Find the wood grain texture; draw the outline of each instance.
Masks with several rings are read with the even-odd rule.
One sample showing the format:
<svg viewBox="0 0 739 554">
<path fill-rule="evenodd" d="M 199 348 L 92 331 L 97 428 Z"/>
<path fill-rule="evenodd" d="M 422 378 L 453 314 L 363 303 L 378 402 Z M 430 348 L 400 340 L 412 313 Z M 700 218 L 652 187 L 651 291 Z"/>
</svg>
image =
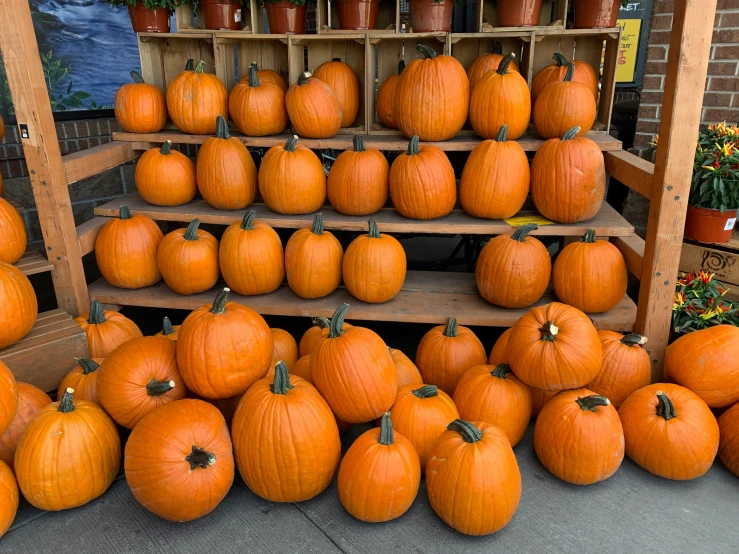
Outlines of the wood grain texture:
<svg viewBox="0 0 739 554">
<path fill-rule="evenodd" d="M 645 246 L 645 241 L 637 235 L 633 235 L 626 237 L 613 237 L 610 241 L 621 251 L 626 263 L 627 269 L 639 279 L 641 279 L 643 267 L 643 261 Z"/>
<path fill-rule="evenodd" d="M 654 164 L 626 151 L 621 151 L 605 152 L 604 155 L 606 172 L 612 177 L 616 179 L 636 192 L 649 199 L 652 193 L 652 188 L 654 177 Z"/>
<path fill-rule="evenodd" d="M 33 250 L 28 250 L 14 265 L 27 276 L 54 270 L 53 264 L 46 259 L 41 253 Z"/>
<path fill-rule="evenodd" d="M 108 222 L 108 218 L 95 217 L 80 225 L 77 229 L 77 236 L 79 245 L 80 255 L 83 256 L 93 251 L 97 237 L 102 227 Z"/>
<path fill-rule="evenodd" d="M 134 151 L 132 143 L 112 142 L 63 156 L 62 160 L 68 185 L 73 183 L 136 159 L 140 156 L 141 152 Z"/>
</svg>

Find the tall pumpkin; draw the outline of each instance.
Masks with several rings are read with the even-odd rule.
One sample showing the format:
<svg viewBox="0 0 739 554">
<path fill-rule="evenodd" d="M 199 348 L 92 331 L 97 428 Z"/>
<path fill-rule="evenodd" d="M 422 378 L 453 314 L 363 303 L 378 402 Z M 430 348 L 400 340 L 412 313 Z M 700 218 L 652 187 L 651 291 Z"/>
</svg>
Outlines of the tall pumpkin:
<svg viewBox="0 0 739 554">
<path fill-rule="evenodd" d="M 720 433 L 719 458 L 727 469 L 739 477 L 739 403 L 737 403 L 722 414 L 718 419 Z"/>
<path fill-rule="evenodd" d="M 338 58 L 333 58 L 331 61 L 325 62 L 316 68 L 313 74 L 313 77 L 326 83 L 330 86 L 335 93 L 342 111 L 341 127 L 350 127 L 354 122 L 357 116 L 360 102 L 360 95 L 359 82 L 356 74 L 352 68 Z"/>
<path fill-rule="evenodd" d="M 163 234 L 156 222 L 147 216 L 139 215 L 132 215 L 127 205 L 121 205 L 119 211 L 119 218 L 111 218 L 101 229 L 95 241 L 95 254 L 98 267 L 105 280 L 111 285 L 126 289 L 138 289 L 156 284 L 162 277 L 156 262 L 156 253 Z"/>
<path fill-rule="evenodd" d="M 276 84 L 283 92 L 286 92 L 288 87 L 282 75 L 277 71 L 270 69 L 262 69 L 260 70 L 256 61 L 252 61 L 249 68 L 254 67 L 255 71 L 260 83 L 269 83 Z M 248 72 L 240 78 L 239 82 L 249 82 L 249 72 Z"/>
<path fill-rule="evenodd" d="M 431 48 L 421 43 L 415 47 L 422 57 L 411 62 L 401 74 L 395 93 L 395 112 L 396 122 L 402 134 L 409 138 L 417 136 L 424 141 L 443 141 L 453 137 L 459 132 L 466 121 L 469 109 L 469 82 L 463 66 L 451 56 L 439 55 Z M 443 99 L 443 109 L 439 109 L 440 100 Z"/>
<path fill-rule="evenodd" d="M 300 229 L 293 234 L 288 241 L 285 251 L 285 266 L 288 284 L 295 294 L 305 299 L 321 298 L 333 292 L 341 282 L 341 277 L 343 250 L 340 243 L 332 233 L 323 230 L 323 219 L 321 214 L 315 214 L 311 228 Z"/>
<path fill-rule="evenodd" d="M 559 223 L 574 223 L 589 220 L 597 214 L 601 207 L 605 193 L 605 168 L 603 155 L 597 144 L 588 138 L 576 137 L 579 128 L 575 127 L 564 134 L 562 139 L 552 139 L 545 142 L 535 154 L 531 168 L 531 196 L 537 209 L 544 217 Z"/>
<path fill-rule="evenodd" d="M 520 308 L 529 306 L 535 303 L 542 297 L 548 286 L 552 270 L 551 258 L 545 246 L 537 239 L 527 234 L 539 227 L 535 224 L 526 224 L 516 229 L 512 234 L 500 235 L 490 240 L 483 248 L 479 256 L 475 271 L 476 284 L 481 296 L 494 305 L 506 308 Z"/>
<path fill-rule="evenodd" d="M 19 392 L 17 383 L 13 375 L 7 366 L 0 360 L 0 438 L 11 427 L 16 416 L 19 402 Z"/>
<path fill-rule="evenodd" d="M 75 318 L 75 322 L 82 328 L 86 336 L 91 358 L 105 358 L 116 348 L 129 340 L 143 336 L 142 332 L 134 322 L 119 312 L 111 310 L 103 310 L 102 304 L 96 299 L 92 299 L 89 312 Z"/>
<path fill-rule="evenodd" d="M 11 264 L 15 264 L 24 254 L 27 246 L 27 235 L 23 219 L 19 212 L 4 199 L 0 197 L 0 261 Z"/>
<path fill-rule="evenodd" d="M 241 80 L 231 91 L 229 97 L 229 110 L 232 120 L 236 126 L 245 136 L 262 136 L 279 134 L 287 127 L 288 117 L 285 105 L 285 90 L 275 83 L 266 81 L 261 83 L 255 65 L 249 67 L 247 81 Z"/>
<path fill-rule="evenodd" d="M 192 71 L 186 70 L 177 75 L 168 85 L 166 93 L 166 103 L 170 117 L 177 128 L 186 133 L 203 135 L 216 133 L 216 117 L 228 118 L 228 93 L 222 81 L 215 75 L 204 73 L 204 63 L 201 59 Z"/>
<path fill-rule="evenodd" d="M 401 59 L 398 64 L 398 73 L 389 77 L 383 82 L 378 90 L 375 104 L 377 115 L 382 125 L 393 130 L 398 128 L 395 111 L 395 98 L 400 76 L 405 68 L 405 62 Z"/>
<path fill-rule="evenodd" d="M 196 167 L 198 188 L 206 203 L 217 209 L 230 210 L 244 209 L 254 201 L 257 187 L 257 170 L 251 155 L 240 140 L 230 136 L 225 118 L 219 115 L 217 119 L 217 128 L 214 137 L 207 138 L 199 150 Z"/>
<path fill-rule="evenodd" d="M 598 335 L 601 342 L 603 357 L 601 369 L 594 379 L 585 387 L 597 394 L 608 398 L 613 406 L 618 409 L 626 398 L 633 392 L 650 384 L 651 380 L 651 363 L 649 353 L 642 347 L 647 341 L 646 337 L 636 334 L 623 335 L 613 331 L 599 330 Z"/>
<path fill-rule="evenodd" d="M 273 341 L 273 345 L 272 365 L 276 364 L 280 361 L 284 362 L 288 369 L 291 369 L 297 361 L 299 356 L 297 343 L 293 336 L 286 330 L 277 328 L 270 328 Z"/>
<path fill-rule="evenodd" d="M 38 388 L 28 383 L 17 382 L 17 407 L 14 418 L 3 434 L 0 434 L 0 461 L 6 464 L 13 470 L 15 452 L 22 436 L 28 424 L 41 408 L 51 404 L 52 400 L 48 395 Z M 6 397 L 10 391 L 6 387 Z M 15 406 L 11 400 L 8 405 Z M 6 370 L 0 368 L 0 373 Z M 0 381 L 5 379 L 0 375 Z M 8 404 L 4 407 L 7 411 Z"/>
<path fill-rule="evenodd" d="M 194 218 L 186 229 L 182 228 L 168 233 L 160 243 L 157 253 L 157 262 L 163 278 L 169 287 L 178 294 L 185 295 L 200 293 L 210 289 L 215 285 L 219 277 L 219 247 L 218 240 L 209 232 L 199 229 L 200 220 Z"/>
<path fill-rule="evenodd" d="M 71 388 L 75 390 L 76 397 L 80 400 L 84 400 L 100 404 L 97 394 L 97 382 L 98 370 L 103 360 L 102 358 L 93 359 L 89 358 L 78 358 L 75 366 L 62 380 L 58 388 L 57 395 L 57 400 L 60 401 L 66 388 Z"/>
<path fill-rule="evenodd" d="M 37 299 L 33 288 L 27 277 L 17 267 L 0 261 L 0 327 L 3 331 L 0 335 L 0 350 L 15 343 L 25 336 L 32 328 L 36 321 L 38 310 Z"/>
<path fill-rule="evenodd" d="M 411 359 L 404 353 L 398 349 L 389 348 L 390 353 L 398 375 L 398 385 L 399 389 L 406 385 L 423 385 L 423 379 L 418 369 Z"/>
<path fill-rule="evenodd" d="M 595 99 L 597 99 L 598 93 L 598 77 L 595 71 L 591 65 L 584 61 L 576 60 L 569 61 L 560 53 L 558 52 L 552 55 L 555 63 L 545 67 L 538 72 L 534 78 L 531 88 L 531 99 L 533 108 L 538 97 L 546 86 L 552 83 L 562 81 L 565 77 L 570 66 L 573 65 L 573 70 L 572 81 L 581 83 L 587 87 L 592 93 Z"/>
<path fill-rule="evenodd" d="M 0 461 L 0 539 L 12 525 L 16 515 L 19 502 L 19 492 L 15 477 L 12 470 L 5 462 Z"/>
<path fill-rule="evenodd" d="M 326 197 L 326 175 L 322 164 L 313 151 L 297 143 L 298 137 L 293 135 L 285 143 L 270 148 L 262 160 L 259 171 L 259 191 L 265 203 L 272 211 L 283 214 L 304 214 L 314 212 L 322 206 Z"/>
<path fill-rule="evenodd" d="M 331 138 L 337 133 L 341 126 L 343 114 L 340 102 L 334 90 L 324 81 L 311 77 L 311 74 L 306 72 L 300 75 L 297 82 L 290 86 L 286 94 L 286 107 L 293 131 L 298 135 L 309 138 Z"/>
<path fill-rule="evenodd" d="M 161 147 L 148 150 L 142 155 L 136 165 L 135 176 L 136 187 L 139 193 L 146 202 L 159 206 L 176 206 L 184 204 L 192 200 L 197 192 L 195 167 L 191 159 L 178 151 L 171 150 L 172 142 L 167 140 Z"/>
<path fill-rule="evenodd" d="M 479 81 L 490 71 L 497 70 L 500 64 L 505 58 L 502 52 L 502 44 L 495 40 L 492 52 L 481 54 L 472 64 L 467 71 L 467 75 L 469 80 L 470 92 L 472 92 Z M 515 60 L 511 59 L 509 63 L 508 71 L 513 72 L 519 72 L 518 66 Z"/>
<path fill-rule="evenodd" d="M 538 134 L 545 139 L 551 139 L 560 137 L 571 128 L 579 127 L 578 136 L 584 136 L 593 126 L 596 114 L 596 104 L 592 91 L 585 85 L 573 80 L 574 64 L 570 64 L 564 79 L 547 85 L 538 96 L 533 111 L 533 123 Z"/>
<path fill-rule="evenodd" d="M 114 98 L 114 114 L 118 122 L 125 131 L 133 133 L 156 133 L 164 127 L 167 119 L 167 109 L 164 95 L 159 88 L 154 85 L 145 83 L 144 79 L 137 71 L 129 72 L 134 82 L 122 85 L 117 91 Z"/>
</svg>

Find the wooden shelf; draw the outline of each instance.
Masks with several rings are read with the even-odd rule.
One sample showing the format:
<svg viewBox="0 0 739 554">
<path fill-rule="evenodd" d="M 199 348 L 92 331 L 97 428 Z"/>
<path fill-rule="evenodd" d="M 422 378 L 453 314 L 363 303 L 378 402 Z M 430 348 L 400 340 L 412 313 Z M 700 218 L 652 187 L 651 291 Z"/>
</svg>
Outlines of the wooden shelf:
<svg viewBox="0 0 739 554">
<path fill-rule="evenodd" d="M 450 316 L 456 317 L 462 325 L 510 327 L 529 309 L 502 309 L 489 304 L 478 294 L 473 273 L 408 271 L 403 289 L 395 298 L 385 304 L 368 304 L 355 299 L 342 286 L 327 297 L 313 300 L 300 299 L 285 284 L 271 294 L 247 297 L 231 293 L 230 300 L 250 307 L 263 315 L 281 315 L 310 317 L 321 316 L 329 317 L 340 304 L 346 302 L 352 306 L 347 319 L 442 324 Z M 89 286 L 90 298 L 96 298 L 105 304 L 113 304 L 191 310 L 212 302 L 218 290 L 224 286 L 221 282 L 212 290 L 195 295 L 183 296 L 171 291 L 163 281 L 153 286 L 136 290 L 118 289 L 101 279 Z M 633 301 L 625 296 L 617 307 L 609 312 L 590 316 L 598 328 L 620 331 L 632 331 L 636 316 L 636 307 Z M 552 293 L 547 293 L 536 305 L 545 304 L 556 300 Z"/>
<path fill-rule="evenodd" d="M 32 250 L 26 252 L 14 265 L 23 272 L 27 276 L 54 270 L 53 264 L 46 259 L 41 253 Z"/>
<path fill-rule="evenodd" d="M 515 229 L 503 220 L 488 220 L 471 217 L 458 208 L 445 217 L 432 220 L 414 220 L 403 217 L 392 208 L 384 208 L 371 216 L 347 216 L 339 213 L 330 206 L 324 206 L 320 211 L 323 215 L 325 229 L 352 231 L 367 231 L 367 220 L 373 218 L 382 232 L 395 233 L 496 235 L 510 233 Z M 142 199 L 138 192 L 132 192 L 93 209 L 96 215 L 118 217 L 120 206 L 127 205 L 134 214 L 146 215 L 156 220 L 186 222 L 198 218 L 204 223 L 227 225 L 242 219 L 246 210 L 229 211 L 215 209 L 198 198 L 185 205 L 174 207 L 160 207 L 149 204 Z M 574 224 L 556 224 L 542 226 L 531 234 L 545 236 L 582 236 L 587 229 L 595 229 L 597 236 L 631 236 L 634 232 L 633 226 L 609 205 L 604 203 L 599 213 L 590 221 Z M 294 229 L 310 226 L 314 214 L 298 215 L 283 215 L 272 212 L 263 203 L 254 203 L 246 209 L 255 209 L 257 219 L 274 227 Z M 530 200 L 518 216 L 529 216 L 538 215 Z"/>
</svg>

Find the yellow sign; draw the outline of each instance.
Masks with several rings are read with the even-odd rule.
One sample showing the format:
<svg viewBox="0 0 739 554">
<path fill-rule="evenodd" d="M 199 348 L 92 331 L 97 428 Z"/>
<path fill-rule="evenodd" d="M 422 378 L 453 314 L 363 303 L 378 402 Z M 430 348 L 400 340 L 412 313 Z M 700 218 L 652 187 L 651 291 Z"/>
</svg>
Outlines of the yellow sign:
<svg viewBox="0 0 739 554">
<path fill-rule="evenodd" d="M 526 224 L 534 223 L 540 226 L 545 225 L 550 225 L 555 223 L 547 219 L 542 216 L 522 216 L 518 217 L 514 217 L 503 220 L 513 227 L 520 227 Z"/>
<path fill-rule="evenodd" d="M 617 24 L 621 29 L 621 40 L 619 46 L 617 65 L 616 79 L 618 83 L 630 83 L 634 82 L 640 32 L 642 23 L 642 19 L 619 19 Z"/>
</svg>

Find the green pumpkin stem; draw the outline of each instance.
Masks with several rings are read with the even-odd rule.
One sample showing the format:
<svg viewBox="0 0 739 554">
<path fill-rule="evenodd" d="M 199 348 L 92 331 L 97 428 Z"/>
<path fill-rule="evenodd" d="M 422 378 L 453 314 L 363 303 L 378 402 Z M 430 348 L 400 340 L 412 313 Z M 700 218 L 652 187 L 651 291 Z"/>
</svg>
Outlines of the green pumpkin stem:
<svg viewBox="0 0 739 554">
<path fill-rule="evenodd" d="M 623 344 L 630 347 L 634 347 L 639 345 L 644 346 L 648 341 L 647 337 L 637 334 L 626 334 L 620 341 L 622 345 Z"/>
<path fill-rule="evenodd" d="M 404 60 L 401 59 L 398 64 L 398 75 L 402 74 L 405 68 L 405 64 Z"/>
<path fill-rule="evenodd" d="M 225 306 L 227 301 L 228 295 L 230 292 L 230 288 L 226 287 L 217 294 L 210 312 L 214 314 L 221 314 L 225 312 Z"/>
<path fill-rule="evenodd" d="M 152 378 L 150 382 L 146 385 L 147 395 L 157 397 L 162 395 L 172 390 L 175 386 L 175 381 L 158 381 Z"/>
<path fill-rule="evenodd" d="M 64 413 L 68 413 L 74 411 L 75 408 L 73 399 L 74 389 L 68 387 L 63 394 L 61 401 L 59 403 L 58 411 Z"/>
<path fill-rule="evenodd" d="M 511 373 L 510 365 L 503 363 L 496 366 L 494 370 L 489 373 L 493 376 L 502 379 L 506 379 L 507 374 Z"/>
<path fill-rule="evenodd" d="M 297 86 L 301 86 L 305 85 L 308 79 L 313 75 L 309 72 L 304 72 L 298 77 Z"/>
<path fill-rule="evenodd" d="M 248 74 L 248 81 L 249 87 L 259 87 L 260 83 L 257 74 L 256 64 L 254 64 L 249 67 Z"/>
<path fill-rule="evenodd" d="M 130 74 L 134 82 L 135 83 L 140 84 L 144 84 L 145 82 L 141 74 L 135 71 L 131 71 Z"/>
<path fill-rule="evenodd" d="M 97 299 L 93 299 L 91 303 L 90 308 L 88 319 L 88 324 L 101 324 L 106 322 L 103 308 L 101 303 Z"/>
<path fill-rule="evenodd" d="M 581 130 L 580 126 L 576 126 L 566 131 L 562 138 L 562 141 L 565 141 L 574 139 Z"/>
<path fill-rule="evenodd" d="M 574 67 L 575 67 L 573 62 L 570 62 L 567 67 L 567 71 L 565 75 L 564 80 L 566 82 L 571 82 L 573 78 L 574 74 Z"/>
<path fill-rule="evenodd" d="M 219 139 L 230 139 L 231 137 L 229 133 L 228 127 L 228 123 L 222 115 L 217 115 L 217 121 L 216 132 L 215 137 Z"/>
<path fill-rule="evenodd" d="M 289 137 L 286 142 L 284 146 L 284 150 L 288 152 L 294 152 L 296 148 L 299 137 L 296 135 L 292 135 L 294 136 Z"/>
<path fill-rule="evenodd" d="M 126 220 L 131 218 L 132 216 L 131 212 L 128 206 L 126 205 L 122 205 L 119 209 L 119 218 L 122 220 Z"/>
<path fill-rule="evenodd" d="M 433 385 L 424 385 L 419 388 L 412 391 L 412 394 L 418 398 L 429 398 L 438 396 L 438 388 Z"/>
<path fill-rule="evenodd" d="M 187 60 L 185 67 L 185 71 L 193 71 L 194 69 L 194 59 L 191 58 Z"/>
<path fill-rule="evenodd" d="M 511 235 L 511 239 L 515 240 L 519 242 L 524 242 L 526 237 L 533 231 L 538 229 L 538 225 L 534 223 L 527 223 L 517 228 Z"/>
<path fill-rule="evenodd" d="M 456 318 L 450 317 L 447 320 L 446 327 L 444 331 L 443 335 L 447 337 L 458 337 L 458 323 Z"/>
<path fill-rule="evenodd" d="M 510 64 L 515 58 L 515 54 L 511 52 L 504 57 L 501 61 L 497 69 L 497 73 L 500 75 L 507 75 Z"/>
<path fill-rule="evenodd" d="M 258 70 L 258 65 L 256 61 L 252 61 L 250 65 L 250 67 L 254 67 L 257 72 Z"/>
<path fill-rule="evenodd" d="M 201 449 L 193 445 L 191 453 L 184 459 L 189 462 L 191 471 L 199 467 L 205 469 L 216 463 L 216 456 L 212 453 Z"/>
<path fill-rule="evenodd" d="M 169 155 L 171 152 L 172 145 L 172 141 L 168 140 L 161 145 L 160 152 L 163 155 Z"/>
<path fill-rule="evenodd" d="M 564 55 L 558 52 L 553 54 L 552 58 L 554 59 L 555 63 L 555 65 L 559 67 L 563 67 L 568 66 L 570 62 L 567 59 Z"/>
<path fill-rule="evenodd" d="M 340 57 L 335 57 L 330 61 L 335 62 L 340 62 L 342 61 Z"/>
<path fill-rule="evenodd" d="M 664 418 L 667 422 L 668 421 L 673 418 L 678 418 L 673 404 L 669 397 L 661 391 L 657 391 L 656 393 L 659 403 L 657 407 L 657 415 Z"/>
<path fill-rule="evenodd" d="M 206 63 L 202 60 L 200 60 L 195 67 L 194 70 L 196 73 L 201 74 L 204 72 L 204 63 Z"/>
<path fill-rule="evenodd" d="M 163 335 L 166 336 L 173 334 L 174 334 L 175 331 L 173 326 L 170 320 L 167 316 L 164 316 L 163 321 Z"/>
<path fill-rule="evenodd" d="M 591 244 L 596 242 L 596 234 L 595 230 L 591 229 L 587 229 L 582 238 L 581 237 L 581 242 Z"/>
<path fill-rule="evenodd" d="M 313 219 L 311 231 L 314 234 L 318 235 L 322 235 L 324 231 L 323 219 L 321 213 L 316 213 Z"/>
<path fill-rule="evenodd" d="M 539 330 L 541 333 L 541 339 L 539 340 L 545 341 L 554 342 L 559 330 L 551 321 L 547 321 Z"/>
<path fill-rule="evenodd" d="M 200 223 L 201 223 L 199 219 L 193 219 L 189 224 L 184 234 L 184 239 L 190 241 L 194 241 L 199 239 L 197 233 Z"/>
<path fill-rule="evenodd" d="M 243 230 L 248 231 L 253 230 L 253 226 L 256 214 L 255 210 L 249 210 L 244 216 L 240 228 Z"/>
<path fill-rule="evenodd" d="M 87 358 L 78 358 L 76 360 L 78 364 L 83 370 L 83 375 L 88 375 L 98 370 L 100 366 L 99 364 L 91 359 Z"/>
<path fill-rule="evenodd" d="M 274 380 L 271 386 L 271 392 L 274 394 L 279 394 L 286 395 L 289 389 L 293 388 L 289 380 L 289 374 L 288 369 L 284 361 L 280 360 L 276 365 L 275 370 Z"/>
<path fill-rule="evenodd" d="M 507 140 L 507 136 L 508 128 L 506 124 L 502 125 L 496 138 L 496 142 L 506 142 Z"/>
<path fill-rule="evenodd" d="M 391 420 L 390 416 L 390 412 L 385 412 L 382 417 L 381 421 L 379 443 L 383 445 L 390 445 L 394 444 L 394 434 Z"/>
<path fill-rule="evenodd" d="M 312 322 L 313 326 L 317 326 L 321 329 L 326 329 L 330 327 L 330 322 L 328 318 L 322 317 L 315 317 L 317 318 L 312 318 Z"/>
<path fill-rule="evenodd" d="M 343 324 L 346 317 L 350 309 L 350 304 L 344 303 L 336 309 L 330 321 L 329 333 L 328 338 L 335 338 L 340 337 L 344 333 Z"/>
<path fill-rule="evenodd" d="M 437 54 L 435 50 L 428 46 L 423 44 L 417 44 L 416 49 L 420 55 L 421 54 L 422 58 L 431 59 L 436 58 Z"/>
<path fill-rule="evenodd" d="M 502 43 L 499 41 L 494 41 L 493 49 L 492 52 L 493 54 L 502 55 Z"/>
<path fill-rule="evenodd" d="M 447 426 L 447 429 L 454 431 L 460 434 L 465 442 L 470 443 L 475 443 L 482 439 L 483 435 L 482 431 L 473 424 L 467 421 L 459 419 L 456 419 Z"/>
<path fill-rule="evenodd" d="M 585 397 L 577 398 L 576 401 L 582 410 L 588 410 L 592 412 L 596 412 L 596 406 L 608 406 L 610 403 L 609 399 L 603 396 L 597 395 L 591 395 Z"/>
<path fill-rule="evenodd" d="M 381 238 L 381 236 L 378 227 L 376 223 L 373 219 L 368 220 L 369 235 L 368 233 L 369 238 Z"/>
<path fill-rule="evenodd" d="M 407 152 L 408 155 L 414 155 L 419 154 L 419 137 L 415 134 L 410 140 L 408 145 Z"/>
<path fill-rule="evenodd" d="M 366 151 L 364 144 L 363 136 L 359 134 L 355 134 L 353 138 L 353 147 L 354 151 L 358 152 L 362 152 Z"/>
</svg>

